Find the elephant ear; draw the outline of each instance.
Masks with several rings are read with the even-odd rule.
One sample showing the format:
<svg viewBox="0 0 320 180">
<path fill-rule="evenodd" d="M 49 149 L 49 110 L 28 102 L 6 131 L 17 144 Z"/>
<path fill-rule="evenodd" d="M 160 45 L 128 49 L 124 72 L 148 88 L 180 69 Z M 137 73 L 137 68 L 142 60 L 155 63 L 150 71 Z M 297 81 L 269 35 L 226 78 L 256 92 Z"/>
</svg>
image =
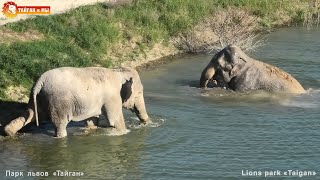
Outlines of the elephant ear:
<svg viewBox="0 0 320 180">
<path fill-rule="evenodd" d="M 239 62 L 235 64 L 231 65 L 233 66 L 230 72 L 229 71 L 229 76 L 232 78 L 238 75 L 243 67 L 245 66 L 246 61 L 243 60 L 243 61 L 239 63 Z"/>
<path fill-rule="evenodd" d="M 126 102 L 131 96 L 132 92 L 132 88 L 133 80 L 131 77 L 129 80 L 125 80 L 127 81 L 123 84 L 122 85 L 120 92 L 121 97 L 122 99 L 122 103 Z"/>
<path fill-rule="evenodd" d="M 241 53 L 234 52 L 231 58 L 232 62 L 231 62 L 233 67 L 232 68 L 232 69 L 229 74 L 231 78 L 237 76 L 241 70 L 241 69 L 246 65 L 244 64 L 248 62 L 243 58 Z"/>
<path fill-rule="evenodd" d="M 237 75 L 239 72 L 241 68 L 240 66 L 242 65 L 235 65 L 231 70 L 229 73 L 230 78 L 232 78 L 236 76 L 237 76 Z"/>
</svg>

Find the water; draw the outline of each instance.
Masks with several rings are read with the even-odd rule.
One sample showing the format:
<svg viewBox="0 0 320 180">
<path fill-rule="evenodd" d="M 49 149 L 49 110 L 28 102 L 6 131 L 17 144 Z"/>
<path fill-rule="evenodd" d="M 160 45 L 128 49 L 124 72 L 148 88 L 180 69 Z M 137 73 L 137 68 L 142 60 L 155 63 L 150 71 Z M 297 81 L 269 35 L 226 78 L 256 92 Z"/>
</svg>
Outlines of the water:
<svg viewBox="0 0 320 180">
<path fill-rule="evenodd" d="M 90 179 L 230 179 L 245 179 L 249 177 L 242 176 L 241 170 L 252 170 L 259 171 L 278 170 L 283 171 L 291 169 L 316 171 L 317 175 L 310 179 L 320 179 L 320 146 L 319 142 L 320 132 L 320 70 L 320 30 L 309 30 L 298 28 L 285 28 L 272 33 L 267 38 L 269 43 L 250 56 L 282 68 L 298 79 L 309 93 L 293 97 L 261 92 L 239 93 L 221 89 L 211 90 L 203 90 L 196 88 L 202 70 L 213 55 L 200 55 L 179 57 L 176 61 L 140 73 L 144 86 L 147 111 L 154 122 L 146 127 L 139 127 L 137 118 L 129 112 L 125 113 L 126 123 L 130 131 L 127 135 L 113 136 L 107 135 L 109 130 L 100 129 L 87 135 L 75 133 L 81 131 L 79 126 L 69 127 L 68 131 L 70 136 L 64 139 L 51 138 L 53 131 L 45 128 L 32 134 L 28 133 L 23 137 L 3 142 L 0 151 L 0 173 L 1 179 L 5 179 L 5 170 L 20 171 L 46 171 L 50 173 L 50 177 L 54 179 L 53 172 L 57 170 L 77 171 L 84 172 L 84 176 L 75 178 Z"/>
</svg>

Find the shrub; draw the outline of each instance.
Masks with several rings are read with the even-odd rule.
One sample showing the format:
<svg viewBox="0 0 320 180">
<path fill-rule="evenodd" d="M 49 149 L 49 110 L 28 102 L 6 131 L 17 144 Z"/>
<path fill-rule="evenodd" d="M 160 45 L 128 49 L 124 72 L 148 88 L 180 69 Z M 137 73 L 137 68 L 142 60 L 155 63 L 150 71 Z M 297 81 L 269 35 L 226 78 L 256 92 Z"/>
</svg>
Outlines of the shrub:
<svg viewBox="0 0 320 180">
<path fill-rule="evenodd" d="M 185 33 L 181 33 L 178 37 L 174 38 L 174 41 L 179 48 L 184 50 L 188 52 L 205 52 L 218 51 L 220 50 L 229 44 L 235 44 L 241 47 L 245 51 L 251 51 L 263 44 L 263 40 L 257 40 L 257 36 L 260 35 L 256 33 L 259 29 L 257 18 L 258 17 L 254 16 L 247 11 L 237 8 L 228 8 L 227 10 L 223 9 L 207 17 L 200 23 L 194 28 Z"/>
</svg>

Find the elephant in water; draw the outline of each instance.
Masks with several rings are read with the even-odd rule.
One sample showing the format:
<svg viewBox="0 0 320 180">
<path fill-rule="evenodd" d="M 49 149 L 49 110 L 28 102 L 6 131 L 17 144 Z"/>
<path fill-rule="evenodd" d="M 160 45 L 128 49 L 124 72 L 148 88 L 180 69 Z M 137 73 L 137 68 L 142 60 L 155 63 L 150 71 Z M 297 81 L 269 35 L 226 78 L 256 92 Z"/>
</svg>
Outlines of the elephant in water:
<svg viewBox="0 0 320 180">
<path fill-rule="evenodd" d="M 108 121 L 109 125 L 119 130 L 126 130 L 122 111 L 122 107 L 134 111 L 142 123 L 146 124 L 149 120 L 146 110 L 143 93 L 143 87 L 141 83 L 140 78 L 136 70 L 129 68 L 109 69 L 98 67 L 78 68 L 66 67 L 53 69 L 43 73 L 33 86 L 30 97 L 26 114 L 13 120 L 5 127 L 5 133 L 12 137 L 21 128 L 35 119 L 38 126 L 38 111 L 37 106 L 41 104 L 41 109 L 46 111 L 47 116 L 52 122 L 55 128 L 55 136 L 59 138 L 67 136 L 66 126 L 71 120 L 75 121 L 79 121 L 99 116 L 102 113 Z"/>
<path fill-rule="evenodd" d="M 203 71 L 201 75 L 200 82 L 200 87 L 207 87 L 210 81 L 214 86 L 225 87 L 229 88 L 235 91 L 262 90 L 277 92 L 300 93 L 305 93 L 305 90 L 297 80 L 289 74 L 282 70 L 276 67 L 271 65 L 254 59 L 247 56 L 238 46 L 234 45 L 229 45 L 219 52 L 215 54 L 212 59 Z"/>
</svg>

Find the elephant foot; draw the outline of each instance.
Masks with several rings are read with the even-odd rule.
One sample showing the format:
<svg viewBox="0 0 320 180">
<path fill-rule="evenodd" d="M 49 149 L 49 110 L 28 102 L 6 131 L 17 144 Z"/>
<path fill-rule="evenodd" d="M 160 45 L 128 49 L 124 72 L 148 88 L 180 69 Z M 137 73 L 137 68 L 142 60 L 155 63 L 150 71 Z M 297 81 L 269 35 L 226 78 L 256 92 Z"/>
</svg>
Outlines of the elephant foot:
<svg viewBox="0 0 320 180">
<path fill-rule="evenodd" d="M 119 136 L 124 135 L 130 132 L 131 131 L 126 128 L 124 129 L 111 128 L 111 129 L 107 134 L 107 135 L 112 136 Z"/>
<path fill-rule="evenodd" d="M 126 130 L 126 126 L 125 125 L 124 120 L 118 120 L 120 121 L 116 121 L 112 127 L 115 127 L 113 128 L 117 129 L 121 131 Z M 110 124 L 112 124 L 111 122 Z"/>
<path fill-rule="evenodd" d="M 145 120 L 140 120 L 139 126 L 140 125 L 142 125 L 143 126 L 151 123 L 152 122 L 149 118 Z"/>
<path fill-rule="evenodd" d="M 23 117 L 19 117 L 19 118 L 12 120 L 9 124 L 5 126 L 4 130 L 7 135 L 12 137 L 13 136 L 24 126 L 25 122 L 25 118 Z"/>
<path fill-rule="evenodd" d="M 65 130 L 57 130 L 56 133 L 55 137 L 58 138 L 63 138 L 67 136 L 67 131 Z"/>
<path fill-rule="evenodd" d="M 57 138 L 58 138 L 58 139 L 66 137 L 67 135 L 62 134 L 58 134 L 54 137 Z"/>
</svg>

